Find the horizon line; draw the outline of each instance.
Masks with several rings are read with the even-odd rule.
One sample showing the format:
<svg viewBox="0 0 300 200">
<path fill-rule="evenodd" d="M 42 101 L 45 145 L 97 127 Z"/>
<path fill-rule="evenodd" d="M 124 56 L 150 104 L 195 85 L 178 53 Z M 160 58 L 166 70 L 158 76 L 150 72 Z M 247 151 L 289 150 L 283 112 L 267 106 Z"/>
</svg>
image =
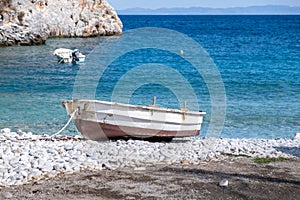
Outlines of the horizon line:
<svg viewBox="0 0 300 200">
<path fill-rule="evenodd" d="M 252 5 L 254 6 L 236 7 L 219 8 L 195 6 L 193 7 L 169 7 L 153 8 L 149 8 L 135 7 L 123 9 L 114 9 L 122 15 L 273 15 L 271 14 L 278 15 L 300 15 L 300 6 L 280 5 Z M 204 10 L 195 11 L 195 9 L 207 9 L 209 12 L 202 11 Z M 258 11 L 259 10 L 252 10 L 256 8 L 259 9 L 266 8 L 266 11 L 262 10 Z M 294 9 L 294 12 L 288 10 L 286 9 Z M 279 8 L 283 9 L 277 11 L 275 10 Z M 238 12 L 234 12 L 235 9 Z M 191 10 L 189 13 L 189 8 Z M 179 10 L 182 9 L 182 12 Z"/>
<path fill-rule="evenodd" d="M 183 8 L 187 9 L 192 8 L 200 8 L 217 9 L 224 9 L 241 8 L 258 7 L 289 7 L 291 8 L 300 7 L 300 4 L 299 6 L 283 5 L 266 4 L 267 5 L 256 5 L 242 6 L 224 7 L 214 7 L 198 6 L 180 7 L 179 6 L 175 7 L 167 7 L 153 8 L 137 7 L 133 7 L 120 9 L 116 9 L 116 10 L 120 10 L 137 9 L 153 10 L 164 9 L 170 9 Z"/>
</svg>

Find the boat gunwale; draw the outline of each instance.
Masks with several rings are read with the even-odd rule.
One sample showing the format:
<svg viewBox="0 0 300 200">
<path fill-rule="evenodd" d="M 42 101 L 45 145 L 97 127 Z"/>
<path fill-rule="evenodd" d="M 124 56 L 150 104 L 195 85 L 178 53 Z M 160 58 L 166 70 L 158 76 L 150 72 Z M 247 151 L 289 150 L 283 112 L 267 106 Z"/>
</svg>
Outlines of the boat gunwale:
<svg viewBox="0 0 300 200">
<path fill-rule="evenodd" d="M 62 102 L 65 103 L 85 103 L 83 102 L 90 103 L 98 103 L 107 105 L 124 107 L 137 108 L 147 110 L 159 111 L 173 113 L 184 114 L 202 116 L 206 115 L 206 112 L 201 111 L 197 112 L 193 111 L 185 110 L 174 109 L 164 108 L 153 106 L 152 105 L 146 106 L 137 105 L 121 103 L 104 101 L 98 100 L 67 100 Z M 98 111 L 93 111 L 96 112 Z"/>
</svg>

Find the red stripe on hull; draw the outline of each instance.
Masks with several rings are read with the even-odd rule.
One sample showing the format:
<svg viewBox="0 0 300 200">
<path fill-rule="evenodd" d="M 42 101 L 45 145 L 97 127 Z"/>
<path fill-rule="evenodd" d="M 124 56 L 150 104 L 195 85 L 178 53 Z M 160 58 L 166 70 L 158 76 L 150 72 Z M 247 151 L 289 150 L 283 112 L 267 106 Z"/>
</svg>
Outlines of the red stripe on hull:
<svg viewBox="0 0 300 200">
<path fill-rule="evenodd" d="M 77 128 L 85 138 L 93 140 L 101 140 L 109 138 L 120 137 L 139 137 L 143 138 L 148 137 L 185 137 L 196 136 L 200 134 L 200 130 L 180 131 L 157 130 L 152 129 L 148 129 L 133 127 L 121 126 L 108 124 L 97 122 L 93 122 L 77 119 L 76 118 L 75 123 Z"/>
</svg>

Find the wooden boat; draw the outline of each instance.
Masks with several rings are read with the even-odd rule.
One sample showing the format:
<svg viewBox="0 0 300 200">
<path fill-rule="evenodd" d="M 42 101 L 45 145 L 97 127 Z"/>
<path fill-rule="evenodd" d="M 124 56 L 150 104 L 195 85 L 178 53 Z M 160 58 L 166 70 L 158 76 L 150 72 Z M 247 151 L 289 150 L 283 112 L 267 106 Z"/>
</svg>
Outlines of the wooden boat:
<svg viewBox="0 0 300 200">
<path fill-rule="evenodd" d="M 53 56 L 54 55 L 58 58 L 58 62 L 61 63 L 72 63 L 79 64 L 84 62 L 86 56 L 81 53 L 78 49 L 71 50 L 71 49 L 62 48 L 58 48 L 53 52 Z"/>
<path fill-rule="evenodd" d="M 171 141 L 173 137 L 179 137 L 196 136 L 200 134 L 201 125 L 203 121 L 203 116 L 207 113 L 203 112 L 191 112 L 186 109 L 186 102 L 184 108 L 180 110 L 168 109 L 156 107 L 155 103 L 156 99 L 154 99 L 153 104 L 148 106 L 142 106 L 118 103 L 93 100 L 81 100 L 65 101 L 62 103 L 68 114 L 73 116 L 74 121 L 77 128 L 85 138 L 93 140 L 98 140 L 110 138 L 126 137 L 129 138 L 153 138 Z"/>
</svg>

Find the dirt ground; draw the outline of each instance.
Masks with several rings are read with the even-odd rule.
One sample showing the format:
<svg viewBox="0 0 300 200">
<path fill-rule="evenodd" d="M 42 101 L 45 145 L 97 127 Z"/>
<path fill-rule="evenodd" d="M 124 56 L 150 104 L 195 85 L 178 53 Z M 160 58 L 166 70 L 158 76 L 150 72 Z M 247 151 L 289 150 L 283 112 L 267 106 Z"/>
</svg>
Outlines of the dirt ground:
<svg viewBox="0 0 300 200">
<path fill-rule="evenodd" d="M 190 165 L 184 164 L 168 166 L 149 166 L 138 168 L 129 168 L 111 171 L 112 170 L 104 170 L 95 172 L 87 171 L 69 175 L 61 175 L 58 177 L 25 185 L 4 188 L 0 188 L 0 199 L 88 199 L 86 200 L 96 199 L 201 199 L 300 199 L 300 158 L 282 162 L 277 162 L 266 164 L 257 164 L 250 158 L 235 158 L 229 157 L 221 161 L 211 161 L 203 162 L 198 165 Z M 229 183 L 228 187 L 220 187 L 219 182 L 224 179 L 228 179 Z"/>
</svg>

